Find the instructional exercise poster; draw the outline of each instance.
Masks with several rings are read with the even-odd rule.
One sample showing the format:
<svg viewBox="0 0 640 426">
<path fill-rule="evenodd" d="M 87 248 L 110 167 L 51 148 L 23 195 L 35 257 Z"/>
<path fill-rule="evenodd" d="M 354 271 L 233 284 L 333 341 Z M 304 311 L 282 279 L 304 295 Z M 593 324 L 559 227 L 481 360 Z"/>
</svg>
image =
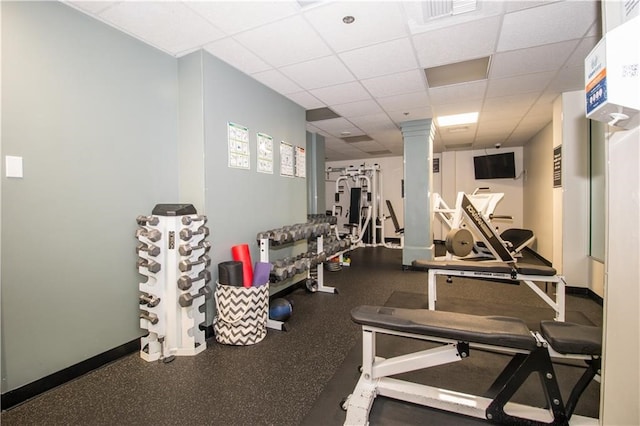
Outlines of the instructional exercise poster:
<svg viewBox="0 0 640 426">
<path fill-rule="evenodd" d="M 305 178 L 306 176 L 306 158 L 305 149 L 301 147 L 295 146 L 295 176 Z"/>
<path fill-rule="evenodd" d="M 250 169 L 250 157 L 249 136 L 249 132 L 248 128 L 228 121 L 228 166 L 233 168 Z"/>
<path fill-rule="evenodd" d="M 273 139 L 271 136 L 261 133 L 257 133 L 257 172 L 264 173 L 273 174 L 274 169 L 273 162 L 274 164 L 273 145 Z"/>
<path fill-rule="evenodd" d="M 294 150 L 292 145 L 282 141 L 280 144 L 280 174 L 283 176 L 294 177 Z"/>
</svg>

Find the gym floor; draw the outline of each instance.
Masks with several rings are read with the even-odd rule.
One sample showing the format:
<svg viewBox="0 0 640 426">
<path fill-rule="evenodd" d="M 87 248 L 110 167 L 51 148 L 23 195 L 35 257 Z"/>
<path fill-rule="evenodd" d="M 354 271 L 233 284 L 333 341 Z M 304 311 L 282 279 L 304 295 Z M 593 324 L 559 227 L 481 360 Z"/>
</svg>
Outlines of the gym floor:
<svg viewBox="0 0 640 426">
<path fill-rule="evenodd" d="M 351 253 L 352 265 L 335 272 L 325 271 L 325 285 L 337 287 L 339 294 L 308 293 L 301 288 L 286 296 L 293 302 L 293 316 L 287 321 L 288 332 L 269 330 L 266 339 L 254 346 L 238 347 L 221 345 L 210 339 L 206 350 L 195 357 L 179 357 L 170 363 L 147 363 L 134 353 L 1 413 L 0 420 L 3 425 L 41 425 L 186 424 L 263 425 L 338 425 L 345 419 L 338 406 L 344 395 L 333 391 L 332 382 L 349 355 L 353 355 L 360 338 L 360 328 L 350 321 L 349 311 L 360 304 L 383 305 L 395 294 L 414 293 L 424 295 L 427 287 L 427 273 L 417 271 L 403 271 L 401 267 L 402 250 L 380 248 L 360 248 Z M 457 279 L 452 286 L 440 279 L 438 290 L 439 300 L 454 298 L 470 305 L 481 304 L 509 305 L 518 309 L 547 307 L 528 287 Z M 602 326 L 602 306 L 585 296 L 568 294 L 566 310 L 580 313 L 595 325 Z M 331 407 L 323 419 L 318 413 L 323 406 Z"/>
</svg>

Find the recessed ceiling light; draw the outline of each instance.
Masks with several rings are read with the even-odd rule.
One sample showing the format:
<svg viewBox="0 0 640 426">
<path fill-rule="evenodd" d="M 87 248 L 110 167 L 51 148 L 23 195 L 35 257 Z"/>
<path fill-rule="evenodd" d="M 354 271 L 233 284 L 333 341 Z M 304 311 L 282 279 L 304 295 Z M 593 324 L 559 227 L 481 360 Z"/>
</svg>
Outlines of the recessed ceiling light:
<svg viewBox="0 0 640 426">
<path fill-rule="evenodd" d="M 344 24 L 350 24 L 354 22 L 355 20 L 356 19 L 352 16 L 348 15 L 346 16 L 344 16 L 342 20 Z"/>
<path fill-rule="evenodd" d="M 351 132 L 347 131 L 344 131 L 339 134 L 342 136 L 347 136 L 351 135 Z"/>
<path fill-rule="evenodd" d="M 467 113 L 451 115 L 437 117 L 438 126 L 442 127 L 458 125 L 469 124 L 476 123 L 478 118 L 478 112 L 474 112 L 470 113 Z"/>
</svg>

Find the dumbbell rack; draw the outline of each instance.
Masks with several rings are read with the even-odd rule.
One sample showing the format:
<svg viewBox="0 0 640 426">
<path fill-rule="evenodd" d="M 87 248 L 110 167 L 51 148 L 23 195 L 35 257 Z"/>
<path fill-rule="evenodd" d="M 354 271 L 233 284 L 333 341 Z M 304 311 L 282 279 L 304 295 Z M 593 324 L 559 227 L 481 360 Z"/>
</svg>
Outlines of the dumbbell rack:
<svg viewBox="0 0 640 426">
<path fill-rule="evenodd" d="M 307 272 L 307 280 L 312 280 L 312 274 L 317 281 L 317 285 L 313 290 L 328 293 L 338 293 L 336 288 L 324 285 L 323 265 L 325 261 L 329 259 L 323 248 L 323 239 L 331 234 L 336 224 L 315 221 L 289 226 L 259 233 L 257 237 L 260 249 L 260 262 L 272 263 L 272 278 L 274 275 L 274 271 L 279 268 L 288 269 L 285 280 L 303 272 Z M 288 258 L 270 261 L 270 248 L 283 246 L 300 240 L 315 241 L 315 249 L 300 255 L 296 258 Z M 267 325 L 271 329 L 285 330 L 284 323 L 269 319 Z M 335 253 L 332 257 L 343 254 Z"/>
<path fill-rule="evenodd" d="M 208 270 L 210 260 L 207 253 L 211 245 L 206 241 L 209 231 L 205 225 L 207 216 L 198 216 L 192 204 L 159 204 L 154 207 L 151 216 L 138 216 L 137 221 L 140 226 L 135 234 L 140 242 L 137 249 L 138 255 L 138 272 L 148 279 L 139 283 L 140 297 L 140 327 L 149 331 L 142 339 L 140 355 L 145 361 L 169 360 L 176 356 L 193 356 L 206 349 L 205 333 L 199 326 L 205 321 L 205 314 L 200 308 L 212 294 L 207 284 L 211 276 Z"/>
</svg>

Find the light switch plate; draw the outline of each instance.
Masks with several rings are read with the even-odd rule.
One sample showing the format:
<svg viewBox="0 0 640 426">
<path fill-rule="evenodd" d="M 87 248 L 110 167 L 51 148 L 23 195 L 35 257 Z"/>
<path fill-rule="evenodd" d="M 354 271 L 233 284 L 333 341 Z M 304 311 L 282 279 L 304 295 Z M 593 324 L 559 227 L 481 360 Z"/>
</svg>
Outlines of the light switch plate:
<svg viewBox="0 0 640 426">
<path fill-rule="evenodd" d="M 23 178 L 23 158 L 15 156 L 5 156 L 5 167 L 6 177 L 17 178 Z"/>
</svg>

